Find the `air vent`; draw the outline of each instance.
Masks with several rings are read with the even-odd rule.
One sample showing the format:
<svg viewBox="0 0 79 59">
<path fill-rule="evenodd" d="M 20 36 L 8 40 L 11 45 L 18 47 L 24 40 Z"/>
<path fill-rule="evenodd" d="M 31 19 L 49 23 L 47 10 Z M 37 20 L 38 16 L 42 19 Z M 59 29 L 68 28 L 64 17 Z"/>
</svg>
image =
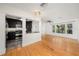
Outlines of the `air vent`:
<svg viewBox="0 0 79 59">
<path fill-rule="evenodd" d="M 47 3 L 41 3 L 40 6 L 43 7 L 47 6 Z"/>
<path fill-rule="evenodd" d="M 47 22 L 53 22 L 49 20 L 48 20 Z"/>
</svg>

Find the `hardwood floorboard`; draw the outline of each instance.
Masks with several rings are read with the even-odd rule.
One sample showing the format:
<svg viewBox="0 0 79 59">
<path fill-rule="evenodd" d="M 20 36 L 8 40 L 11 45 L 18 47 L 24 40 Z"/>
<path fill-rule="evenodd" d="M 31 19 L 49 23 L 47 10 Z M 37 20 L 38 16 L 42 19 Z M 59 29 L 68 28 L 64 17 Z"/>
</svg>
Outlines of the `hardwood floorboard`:
<svg viewBox="0 0 79 59">
<path fill-rule="evenodd" d="M 52 37 L 51 38 L 49 38 L 50 36 L 48 36 L 48 37 L 46 35 L 45 40 L 41 41 L 32 44 L 21 48 L 21 47 L 19 47 L 15 49 L 8 50 L 3 56 L 79 56 L 79 53 L 78 52 L 79 52 L 79 49 L 78 50 L 79 46 L 78 46 L 79 44 L 77 44 L 76 42 L 75 43 L 73 43 L 74 41 L 72 42 L 71 41 L 68 41 L 68 42 L 64 40 L 64 38 L 60 38 L 60 37 L 53 37 L 53 42 L 51 41 Z M 62 53 L 62 51 L 67 51 L 68 52 Z M 62 44 L 61 45 L 59 40 L 63 41 L 61 42 Z M 67 50 L 68 48 L 69 50 Z M 55 41 L 54 41 L 55 38 Z M 48 43 L 48 46 L 47 46 Z M 63 42 L 65 42 L 63 43 Z M 52 43 L 54 43 L 52 44 Z M 55 50 L 55 49 L 57 49 Z M 47 37 L 47 38 L 46 37 Z M 47 38 L 48 38 L 48 39 Z M 57 41 L 57 42 L 56 42 Z M 45 43 L 44 43 L 45 42 Z M 66 47 L 67 47 L 67 48 Z"/>
<path fill-rule="evenodd" d="M 3 55 L 5 56 L 51 56 L 55 54 L 51 54 L 54 52 L 50 50 L 52 49 L 50 49 L 42 44 L 42 42 L 38 42 L 36 43 L 35 43 L 31 45 L 21 48 L 18 47 L 18 48 L 12 50 L 8 50 L 6 53 L 6 54 Z"/>
</svg>

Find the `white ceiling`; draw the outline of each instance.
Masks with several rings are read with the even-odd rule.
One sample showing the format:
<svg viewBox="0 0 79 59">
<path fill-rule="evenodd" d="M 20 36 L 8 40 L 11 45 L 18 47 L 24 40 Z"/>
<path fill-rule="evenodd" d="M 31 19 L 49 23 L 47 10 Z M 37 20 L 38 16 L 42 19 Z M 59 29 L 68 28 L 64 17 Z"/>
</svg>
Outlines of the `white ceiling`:
<svg viewBox="0 0 79 59">
<path fill-rule="evenodd" d="M 1 5 L 7 6 L 10 7 L 18 8 L 19 9 L 27 12 L 27 11 L 31 12 L 33 9 L 38 9 L 40 7 L 40 3 L 3 3 L 5 4 L 0 4 Z"/>
<path fill-rule="evenodd" d="M 1 5 L 7 6 L 10 7 L 17 8 L 21 10 L 25 11 L 31 14 L 33 10 L 41 10 L 41 11 L 43 15 L 43 18 L 44 16 L 47 20 L 47 18 L 50 19 L 59 19 L 63 18 L 61 19 L 68 18 L 79 18 L 79 4 L 77 3 L 50 3 L 45 7 L 44 8 L 40 7 L 40 4 L 42 3 L 8 3 L 10 4 L 7 3 L 5 4 L 0 4 Z"/>
</svg>

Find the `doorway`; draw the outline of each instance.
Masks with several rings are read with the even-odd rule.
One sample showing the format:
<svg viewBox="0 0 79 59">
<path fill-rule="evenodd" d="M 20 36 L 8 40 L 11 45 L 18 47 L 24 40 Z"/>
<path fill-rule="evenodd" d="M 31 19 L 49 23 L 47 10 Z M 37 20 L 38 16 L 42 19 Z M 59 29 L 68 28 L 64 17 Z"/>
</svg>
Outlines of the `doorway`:
<svg viewBox="0 0 79 59">
<path fill-rule="evenodd" d="M 22 18 L 19 17 L 8 15 L 6 17 L 6 50 L 13 49 L 18 47 L 22 47 L 22 21 L 20 19 Z"/>
</svg>

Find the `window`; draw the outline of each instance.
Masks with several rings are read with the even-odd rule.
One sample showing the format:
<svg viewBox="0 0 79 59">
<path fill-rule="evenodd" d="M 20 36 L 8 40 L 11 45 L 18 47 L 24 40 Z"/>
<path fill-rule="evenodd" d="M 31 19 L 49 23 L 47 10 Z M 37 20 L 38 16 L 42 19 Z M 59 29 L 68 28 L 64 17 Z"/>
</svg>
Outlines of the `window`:
<svg viewBox="0 0 79 59">
<path fill-rule="evenodd" d="M 67 32 L 68 34 L 72 34 L 72 24 L 67 24 Z"/>
</svg>

